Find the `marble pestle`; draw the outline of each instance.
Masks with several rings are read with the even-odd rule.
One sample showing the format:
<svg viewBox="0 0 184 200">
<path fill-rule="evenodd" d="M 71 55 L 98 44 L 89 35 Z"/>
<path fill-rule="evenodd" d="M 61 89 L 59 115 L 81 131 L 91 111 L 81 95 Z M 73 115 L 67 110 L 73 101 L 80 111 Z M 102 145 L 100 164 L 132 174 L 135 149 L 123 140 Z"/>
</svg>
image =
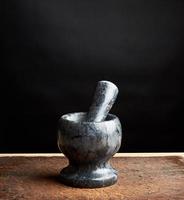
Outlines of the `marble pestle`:
<svg viewBox="0 0 184 200">
<path fill-rule="evenodd" d="M 87 114 L 86 121 L 91 122 L 101 122 L 105 120 L 108 114 L 116 99 L 118 93 L 118 89 L 115 84 L 109 81 L 108 81 L 102 80 L 104 81 L 99 81 L 96 88 L 92 104 L 91 105 L 88 113 Z"/>
</svg>

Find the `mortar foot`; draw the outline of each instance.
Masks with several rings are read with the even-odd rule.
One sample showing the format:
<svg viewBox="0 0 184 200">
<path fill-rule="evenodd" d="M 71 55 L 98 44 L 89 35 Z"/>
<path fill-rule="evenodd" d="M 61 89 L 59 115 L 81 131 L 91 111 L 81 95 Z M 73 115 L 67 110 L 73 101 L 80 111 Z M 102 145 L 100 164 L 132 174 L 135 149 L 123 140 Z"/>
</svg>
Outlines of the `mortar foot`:
<svg viewBox="0 0 184 200">
<path fill-rule="evenodd" d="M 96 188 L 109 186 L 115 184 L 117 181 L 117 174 L 116 170 L 115 170 L 109 166 L 110 167 L 98 168 L 94 169 L 90 169 L 90 167 L 89 166 L 85 168 L 86 167 L 79 168 L 81 167 L 76 167 L 69 165 L 69 166 L 63 169 L 60 173 L 60 180 L 63 184 L 68 185 L 73 187 L 86 188 Z"/>
</svg>

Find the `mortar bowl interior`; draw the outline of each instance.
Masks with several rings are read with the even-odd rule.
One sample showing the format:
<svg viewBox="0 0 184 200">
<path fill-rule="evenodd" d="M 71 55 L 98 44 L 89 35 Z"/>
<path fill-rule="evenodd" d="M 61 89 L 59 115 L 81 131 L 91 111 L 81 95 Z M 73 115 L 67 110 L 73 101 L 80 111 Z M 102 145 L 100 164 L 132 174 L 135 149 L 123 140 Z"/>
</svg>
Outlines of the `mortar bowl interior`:
<svg viewBox="0 0 184 200">
<path fill-rule="evenodd" d="M 61 119 L 62 120 L 75 123 L 103 123 L 107 121 L 112 121 L 117 118 L 116 116 L 112 114 L 108 114 L 107 118 L 104 121 L 100 122 L 86 121 L 86 119 L 87 113 L 85 112 L 77 112 L 73 113 L 69 113 L 62 116 Z"/>
</svg>

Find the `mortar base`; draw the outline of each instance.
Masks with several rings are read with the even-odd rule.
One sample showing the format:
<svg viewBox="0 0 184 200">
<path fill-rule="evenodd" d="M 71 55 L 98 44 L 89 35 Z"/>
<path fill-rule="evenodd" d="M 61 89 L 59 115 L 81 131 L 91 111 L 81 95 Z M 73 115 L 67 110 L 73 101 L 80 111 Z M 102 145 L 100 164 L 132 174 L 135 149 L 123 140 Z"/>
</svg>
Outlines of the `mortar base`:
<svg viewBox="0 0 184 200">
<path fill-rule="evenodd" d="M 63 184 L 68 185 L 73 187 L 86 188 L 96 188 L 109 186 L 115 184 L 117 181 L 117 172 L 111 167 L 110 166 L 102 168 L 95 168 L 97 169 L 91 168 L 90 170 L 90 166 L 86 167 L 76 167 L 69 165 L 69 166 L 63 169 L 60 173 L 60 180 Z"/>
</svg>

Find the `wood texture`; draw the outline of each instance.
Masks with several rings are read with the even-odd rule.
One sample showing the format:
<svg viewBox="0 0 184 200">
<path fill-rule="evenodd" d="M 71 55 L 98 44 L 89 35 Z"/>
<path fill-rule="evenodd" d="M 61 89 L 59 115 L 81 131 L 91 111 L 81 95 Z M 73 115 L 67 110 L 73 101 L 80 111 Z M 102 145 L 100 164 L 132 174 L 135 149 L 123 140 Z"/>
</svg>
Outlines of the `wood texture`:
<svg viewBox="0 0 184 200">
<path fill-rule="evenodd" d="M 103 199 L 108 200 L 148 200 L 184 200 L 184 159 L 182 156 L 148 157 L 116 157 L 111 160 L 112 165 L 119 171 L 119 176 L 118 183 L 110 187 L 95 189 L 79 189 L 66 186 L 61 184 L 58 180 L 58 175 L 61 169 L 62 168 L 67 165 L 67 160 L 63 157 L 17 157 L 19 156 L 13 157 L 0 157 L 0 200 L 21 200 L 25 199 L 38 200 L 55 200 L 59 199 L 68 200 L 99 200 Z"/>
</svg>

